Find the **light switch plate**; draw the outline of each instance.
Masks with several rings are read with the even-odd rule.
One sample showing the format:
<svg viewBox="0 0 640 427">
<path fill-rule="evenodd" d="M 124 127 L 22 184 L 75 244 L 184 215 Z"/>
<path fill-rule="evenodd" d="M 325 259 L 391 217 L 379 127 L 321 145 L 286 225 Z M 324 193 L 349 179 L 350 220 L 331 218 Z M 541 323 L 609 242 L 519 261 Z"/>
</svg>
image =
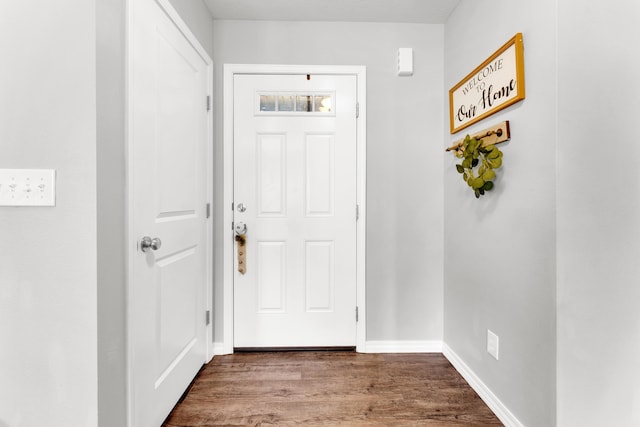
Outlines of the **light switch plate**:
<svg viewBox="0 0 640 427">
<path fill-rule="evenodd" d="M 0 169 L 0 206 L 55 206 L 55 169 Z"/>
<path fill-rule="evenodd" d="M 499 359 L 499 338 L 496 334 L 489 330 L 487 330 L 487 352 L 491 355 L 497 360 Z"/>
</svg>

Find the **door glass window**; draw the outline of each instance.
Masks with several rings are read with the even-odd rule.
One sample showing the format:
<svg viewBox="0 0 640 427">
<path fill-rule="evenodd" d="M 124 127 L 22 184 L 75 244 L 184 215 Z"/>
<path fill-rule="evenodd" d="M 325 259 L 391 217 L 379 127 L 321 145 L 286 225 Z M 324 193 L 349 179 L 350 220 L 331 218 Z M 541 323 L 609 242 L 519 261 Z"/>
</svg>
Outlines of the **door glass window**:
<svg viewBox="0 0 640 427">
<path fill-rule="evenodd" d="M 314 111 L 322 113 L 327 113 L 331 112 L 332 108 L 332 100 L 331 96 L 327 95 L 314 95 Z"/>
<path fill-rule="evenodd" d="M 276 97 L 273 95 L 260 95 L 260 111 L 263 112 L 272 112 L 276 111 Z"/>
<path fill-rule="evenodd" d="M 334 108 L 334 100 L 335 94 L 331 93 L 279 93 L 259 92 L 257 95 L 257 114 L 267 114 L 271 115 L 275 114 L 296 115 L 300 114 L 329 115 L 335 115 Z"/>
<path fill-rule="evenodd" d="M 311 95 L 298 95 L 296 101 L 296 111 L 303 112 L 311 112 L 313 111 L 312 104 L 313 96 Z"/>
<path fill-rule="evenodd" d="M 291 95 L 281 95 L 279 96 L 278 97 L 278 111 L 285 111 L 287 112 L 294 111 L 295 107 L 295 96 Z"/>
</svg>

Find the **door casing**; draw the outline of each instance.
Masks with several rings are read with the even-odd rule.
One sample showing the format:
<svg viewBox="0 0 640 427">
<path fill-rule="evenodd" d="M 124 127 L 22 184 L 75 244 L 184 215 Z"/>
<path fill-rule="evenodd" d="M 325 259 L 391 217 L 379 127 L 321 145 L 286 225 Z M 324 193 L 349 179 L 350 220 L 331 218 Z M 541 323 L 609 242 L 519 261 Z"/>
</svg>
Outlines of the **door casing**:
<svg viewBox="0 0 640 427">
<path fill-rule="evenodd" d="M 359 105 L 358 119 L 356 123 L 357 165 L 357 187 L 356 202 L 359 208 L 359 217 L 356 227 L 357 241 L 356 246 L 357 256 L 356 267 L 357 281 L 356 285 L 358 314 L 358 320 L 356 328 L 356 351 L 364 352 L 366 341 L 366 224 L 366 66 L 284 65 L 254 64 L 224 64 L 223 77 L 223 218 L 223 252 L 222 256 L 223 296 L 223 339 L 216 349 L 216 354 L 233 354 L 234 344 L 233 288 L 234 284 L 233 261 L 234 240 L 232 227 L 233 217 L 232 205 L 233 201 L 233 181 L 234 177 L 233 164 L 233 126 L 234 74 L 260 74 L 265 75 L 274 74 L 285 75 L 289 74 L 332 75 L 355 75 L 357 80 L 357 101 Z"/>
</svg>

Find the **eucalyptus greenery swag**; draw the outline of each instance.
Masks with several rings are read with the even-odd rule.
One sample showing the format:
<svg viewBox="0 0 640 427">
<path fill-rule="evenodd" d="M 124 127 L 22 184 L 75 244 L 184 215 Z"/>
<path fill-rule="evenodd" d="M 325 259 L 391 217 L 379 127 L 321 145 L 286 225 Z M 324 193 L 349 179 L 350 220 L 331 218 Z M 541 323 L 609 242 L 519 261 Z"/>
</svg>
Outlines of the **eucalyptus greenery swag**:
<svg viewBox="0 0 640 427">
<path fill-rule="evenodd" d="M 501 168 L 503 153 L 494 145 L 489 145 L 483 146 L 481 139 L 471 138 L 468 134 L 461 145 L 455 152 L 456 157 L 463 159 L 461 164 L 456 164 L 456 168 L 470 188 L 474 191 L 476 198 L 478 198 L 486 192 L 491 190 L 494 186 L 493 180 L 496 176 L 494 169 Z"/>
</svg>

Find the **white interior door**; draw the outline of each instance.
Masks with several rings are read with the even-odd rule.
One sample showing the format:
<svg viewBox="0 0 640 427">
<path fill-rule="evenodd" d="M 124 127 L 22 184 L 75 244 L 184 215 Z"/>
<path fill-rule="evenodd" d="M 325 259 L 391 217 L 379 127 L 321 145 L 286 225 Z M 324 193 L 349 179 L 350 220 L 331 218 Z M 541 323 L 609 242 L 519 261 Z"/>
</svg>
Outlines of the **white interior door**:
<svg viewBox="0 0 640 427">
<path fill-rule="evenodd" d="M 236 228 L 246 224 L 244 261 L 234 252 L 234 347 L 313 347 L 356 346 L 356 77 L 352 75 L 236 75 L 234 82 L 234 221 Z M 243 275 L 236 267 L 241 260 L 246 270 Z"/>
<path fill-rule="evenodd" d="M 131 257 L 132 276 L 129 284 L 130 406 L 129 422 L 134 427 L 159 426 L 178 400 L 205 361 L 205 306 L 207 226 L 206 201 L 208 113 L 206 103 L 208 92 L 208 64 L 155 0 L 137 0 L 131 2 L 130 53 L 130 178 L 131 240 L 137 240 L 137 250 Z M 146 236 L 152 239 L 145 249 L 141 239 Z"/>
</svg>

